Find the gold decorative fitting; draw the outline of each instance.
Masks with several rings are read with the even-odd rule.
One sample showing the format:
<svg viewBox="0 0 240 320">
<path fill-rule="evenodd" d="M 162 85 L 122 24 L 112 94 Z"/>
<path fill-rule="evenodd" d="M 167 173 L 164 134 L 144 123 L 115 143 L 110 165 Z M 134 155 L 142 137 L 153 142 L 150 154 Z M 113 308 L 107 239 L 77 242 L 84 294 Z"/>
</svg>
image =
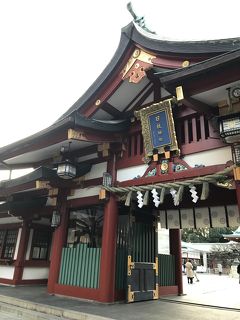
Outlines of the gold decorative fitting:
<svg viewBox="0 0 240 320">
<path fill-rule="evenodd" d="M 104 189 L 100 189 L 99 194 L 99 199 L 102 200 L 106 199 L 106 190 Z"/>
<path fill-rule="evenodd" d="M 168 159 L 170 158 L 170 151 L 165 151 L 164 154 L 165 158 Z"/>
<path fill-rule="evenodd" d="M 156 284 L 156 288 L 157 289 L 153 290 L 153 298 L 154 300 L 159 298 L 159 293 L 158 284 Z"/>
<path fill-rule="evenodd" d="M 108 143 L 104 143 L 99 145 L 98 146 L 98 152 L 102 152 L 102 156 L 105 157 L 109 155 L 110 144 Z"/>
<path fill-rule="evenodd" d="M 131 291 L 131 285 L 128 285 L 128 302 L 133 302 L 134 300 L 134 293 L 135 292 Z"/>
<path fill-rule="evenodd" d="M 36 180 L 36 189 L 51 189 L 50 183 L 51 182 L 47 181 Z"/>
<path fill-rule="evenodd" d="M 68 139 L 71 140 L 69 139 L 78 140 L 85 140 L 86 138 L 84 133 L 83 132 L 71 129 L 69 129 L 68 132 Z"/>
<path fill-rule="evenodd" d="M 176 86 L 176 91 L 177 101 L 180 101 L 184 99 L 183 89 L 182 86 L 178 86 L 177 88 Z"/>
<path fill-rule="evenodd" d="M 240 167 L 236 167 L 233 169 L 234 175 L 234 179 L 238 181 L 240 180 Z"/>
<path fill-rule="evenodd" d="M 97 106 L 101 104 L 101 100 L 99 98 L 97 101 L 96 99 L 95 105 Z"/>
<path fill-rule="evenodd" d="M 57 196 L 58 194 L 58 188 L 52 188 L 50 189 L 49 190 L 48 195 L 51 197 Z"/>
<path fill-rule="evenodd" d="M 158 161 L 158 154 L 153 154 L 153 161 Z"/>
<path fill-rule="evenodd" d="M 191 63 L 187 60 L 186 60 L 182 62 L 182 67 L 188 67 L 190 64 Z"/>
<path fill-rule="evenodd" d="M 136 49 L 133 54 L 133 58 L 137 58 L 140 54 L 140 50 L 138 49 Z"/>
<path fill-rule="evenodd" d="M 147 70 L 151 68 L 153 64 L 152 61 L 153 58 L 156 58 L 156 56 L 150 54 L 142 50 L 138 49 L 136 49 L 128 61 L 124 68 L 122 72 L 123 74 L 122 79 L 126 79 L 129 78 L 129 82 L 135 83 L 139 83 L 144 76 L 146 75 L 145 70 Z"/>
<path fill-rule="evenodd" d="M 236 189 L 236 185 L 233 179 L 226 179 L 226 180 L 219 182 L 218 182 L 215 184 L 219 187 L 230 189 Z M 234 173 L 234 168 L 233 171 Z"/>
<path fill-rule="evenodd" d="M 131 257 L 132 256 L 128 255 L 128 276 L 131 276 L 131 270 L 135 268 L 135 266 L 133 262 L 131 261 Z"/>
<path fill-rule="evenodd" d="M 155 263 L 153 264 L 153 268 L 156 272 L 156 276 L 158 276 L 158 257 L 155 258 Z"/>
</svg>

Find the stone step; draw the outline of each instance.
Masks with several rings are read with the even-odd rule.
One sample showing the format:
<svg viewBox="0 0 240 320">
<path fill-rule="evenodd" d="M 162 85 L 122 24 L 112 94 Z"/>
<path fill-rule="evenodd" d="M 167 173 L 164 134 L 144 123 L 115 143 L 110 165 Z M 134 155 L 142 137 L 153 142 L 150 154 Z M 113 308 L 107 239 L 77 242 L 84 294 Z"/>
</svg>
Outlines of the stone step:
<svg viewBox="0 0 240 320">
<path fill-rule="evenodd" d="M 39 304 L 34 302 L 24 300 L 2 295 L 0 295 L 0 312 L 8 313 L 11 314 L 15 314 L 16 318 L 14 319 L 35 320 L 44 320 L 48 319 L 55 320 L 98 320 L 110 320 L 110 318 L 103 317 L 95 315 L 85 313 L 48 305 L 43 304 Z"/>
<path fill-rule="evenodd" d="M 61 320 L 67 320 L 69 319 L 60 317 L 62 318 L 56 316 L 43 313 L 19 307 L 5 303 L 0 303 L 0 320 L 5 319 L 24 320 Z"/>
</svg>

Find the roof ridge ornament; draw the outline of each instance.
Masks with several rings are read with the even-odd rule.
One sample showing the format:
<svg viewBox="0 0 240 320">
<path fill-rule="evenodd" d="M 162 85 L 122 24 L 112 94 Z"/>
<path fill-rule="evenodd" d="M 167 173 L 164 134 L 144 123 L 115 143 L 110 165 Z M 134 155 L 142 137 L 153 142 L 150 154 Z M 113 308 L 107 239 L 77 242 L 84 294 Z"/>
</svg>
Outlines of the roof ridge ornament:
<svg viewBox="0 0 240 320">
<path fill-rule="evenodd" d="M 132 4 L 130 1 L 127 5 L 127 8 L 130 13 L 132 16 L 134 20 L 134 22 L 144 30 L 147 31 L 147 32 L 152 34 L 156 34 L 156 32 L 154 31 L 149 30 L 146 26 L 145 21 L 145 20 L 144 16 L 137 16 L 133 9 Z"/>
</svg>

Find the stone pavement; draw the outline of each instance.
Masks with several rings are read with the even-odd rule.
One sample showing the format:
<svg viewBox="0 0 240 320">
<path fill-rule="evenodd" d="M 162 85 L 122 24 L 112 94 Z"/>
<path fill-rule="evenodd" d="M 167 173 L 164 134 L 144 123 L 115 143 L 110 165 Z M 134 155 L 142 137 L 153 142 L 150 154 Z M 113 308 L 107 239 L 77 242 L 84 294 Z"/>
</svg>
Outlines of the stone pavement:
<svg viewBox="0 0 240 320">
<path fill-rule="evenodd" d="M 204 274 L 198 273 L 199 282 L 194 281 L 192 285 L 187 283 L 187 279 L 185 275 L 183 275 L 184 294 L 183 296 L 179 296 L 163 297 L 167 300 L 185 303 L 191 303 L 203 305 L 209 305 L 222 308 L 227 308 L 240 309 L 240 288 L 239 279 L 231 278 L 227 275 L 209 274 Z"/>
<path fill-rule="evenodd" d="M 48 295 L 44 286 L 12 287 L 0 286 L 0 320 L 10 319 L 39 320 L 49 319 L 93 320 L 104 320 L 108 319 L 125 320 L 132 320 L 148 319 L 155 320 L 159 319 L 166 320 L 174 319 L 181 320 L 224 320 L 230 318 L 232 320 L 239 319 L 240 315 L 240 286 L 237 279 L 233 279 L 226 276 L 222 276 L 205 274 L 199 274 L 200 282 L 196 282 L 192 285 L 187 284 L 186 276 L 184 274 L 184 291 L 185 295 L 181 296 L 162 297 L 159 301 L 151 301 L 128 304 L 123 303 L 109 304 L 104 304 L 76 299 Z M 10 314 L 14 312 L 15 318 Z M 7 318 L 7 312 L 9 312 L 9 318 Z"/>
</svg>

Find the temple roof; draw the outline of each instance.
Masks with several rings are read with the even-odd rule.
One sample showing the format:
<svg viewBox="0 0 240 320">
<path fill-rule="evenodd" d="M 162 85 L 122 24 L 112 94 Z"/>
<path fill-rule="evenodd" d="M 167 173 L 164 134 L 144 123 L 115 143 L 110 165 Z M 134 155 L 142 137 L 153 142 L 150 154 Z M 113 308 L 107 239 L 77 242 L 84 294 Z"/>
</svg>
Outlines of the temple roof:
<svg viewBox="0 0 240 320">
<path fill-rule="evenodd" d="M 110 62 L 91 86 L 57 121 L 61 120 L 68 116 L 73 112 L 85 106 L 86 104 L 91 103 L 91 99 L 97 95 L 101 90 L 104 84 L 108 82 L 114 72 L 116 72 L 121 64 L 124 57 L 130 48 L 135 46 L 141 48 L 149 52 L 166 57 L 181 57 L 182 61 L 193 58 L 203 60 L 223 54 L 240 48 L 240 38 L 221 39 L 217 40 L 193 41 L 171 41 L 159 39 L 157 35 L 147 32 L 135 23 L 132 22 L 122 29 L 120 41 L 117 49 L 113 57 Z"/>
<path fill-rule="evenodd" d="M 229 240 L 233 240 L 234 241 L 240 242 L 240 226 L 231 234 L 223 234 L 223 237 Z"/>
<path fill-rule="evenodd" d="M 196 80 L 194 84 L 201 93 L 189 90 L 185 105 L 200 113 L 214 114 L 217 102 L 227 97 L 226 86 L 239 81 L 240 75 L 234 63 L 238 63 L 240 50 L 240 38 L 199 41 L 168 41 L 159 39 L 157 35 L 147 32 L 134 22 L 132 22 L 122 29 L 119 45 L 111 61 L 87 91 L 51 126 L 31 136 L 4 147 L 0 149 L 0 169 L 4 168 L 3 163 L 11 167 L 19 167 L 30 164 L 41 165 L 38 161 L 48 160 L 56 156 L 63 144 L 72 141 L 72 150 L 75 151 L 105 142 L 117 142 L 117 133 L 126 132 L 135 110 L 145 107 L 157 101 L 163 100 L 173 96 L 175 87 L 167 86 L 168 81 L 173 81 L 174 85 L 176 81 L 198 75 L 203 75 L 202 83 Z M 204 73 L 227 66 L 232 65 L 231 76 L 220 76 L 213 73 L 208 79 L 204 78 Z M 69 132 L 72 129 L 80 130 L 78 139 L 73 139 Z M 206 82 L 211 79 L 211 87 L 206 87 Z M 135 72 L 135 79 L 131 78 Z M 188 66 L 184 65 L 185 61 Z"/>
</svg>

